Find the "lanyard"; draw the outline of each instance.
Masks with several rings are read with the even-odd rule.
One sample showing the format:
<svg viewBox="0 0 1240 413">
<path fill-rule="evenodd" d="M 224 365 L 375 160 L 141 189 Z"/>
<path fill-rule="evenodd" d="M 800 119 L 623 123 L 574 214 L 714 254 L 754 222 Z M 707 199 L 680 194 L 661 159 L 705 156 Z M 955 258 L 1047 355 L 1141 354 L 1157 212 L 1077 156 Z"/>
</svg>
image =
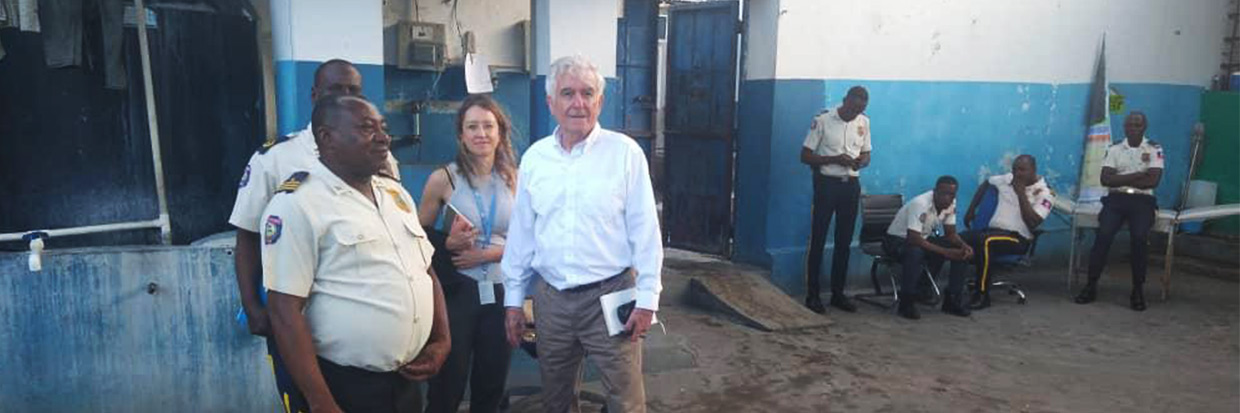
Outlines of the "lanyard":
<svg viewBox="0 0 1240 413">
<path fill-rule="evenodd" d="M 496 184 L 498 177 L 492 172 L 490 186 L 492 190 L 492 195 L 489 209 L 484 209 L 484 206 L 481 194 L 475 188 L 471 188 L 476 207 L 479 213 L 481 231 L 478 242 L 482 248 L 489 247 L 493 230 L 496 208 L 498 188 L 496 188 Z"/>
</svg>

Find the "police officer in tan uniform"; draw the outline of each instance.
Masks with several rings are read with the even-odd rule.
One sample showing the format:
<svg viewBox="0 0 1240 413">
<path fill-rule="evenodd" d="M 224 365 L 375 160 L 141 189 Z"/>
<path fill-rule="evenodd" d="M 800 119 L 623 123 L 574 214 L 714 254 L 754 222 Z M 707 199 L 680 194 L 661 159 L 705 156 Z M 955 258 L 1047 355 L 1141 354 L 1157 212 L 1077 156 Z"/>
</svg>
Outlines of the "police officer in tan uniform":
<svg viewBox="0 0 1240 413">
<path fill-rule="evenodd" d="M 1146 307 L 1143 291 L 1143 285 L 1146 278 L 1148 259 L 1148 236 L 1155 219 L 1157 206 L 1154 191 L 1160 180 L 1164 166 L 1164 154 L 1160 145 L 1146 137 L 1147 117 L 1143 112 L 1133 111 L 1125 118 L 1124 127 L 1126 139 L 1109 147 L 1104 157 L 1101 175 L 1101 184 L 1109 189 L 1109 194 L 1103 198 L 1096 239 L 1090 254 L 1087 284 L 1074 301 L 1080 304 L 1092 303 L 1097 297 L 1097 283 L 1105 267 L 1110 246 L 1121 226 L 1127 221 L 1130 233 L 1132 284 L 1130 307 L 1136 311 L 1144 311 Z"/>
<path fill-rule="evenodd" d="M 288 412 L 307 411 L 307 406 L 290 378 L 270 332 L 269 320 L 265 303 L 266 297 L 262 290 L 263 278 L 259 255 L 262 212 L 283 180 L 298 171 L 305 171 L 319 163 L 319 155 L 312 129 L 314 125 L 309 125 L 304 129 L 286 136 L 269 138 L 251 157 L 243 172 L 229 223 L 236 227 L 235 269 L 242 306 L 238 318 L 252 334 L 266 337 L 268 354 L 280 400 Z M 330 94 L 361 96 L 362 80 L 360 73 L 350 62 L 340 59 L 332 59 L 322 64 L 316 69 L 311 94 L 312 101 Z M 388 164 L 380 174 L 399 180 L 395 159 L 389 155 Z"/>
<path fill-rule="evenodd" d="M 451 346 L 443 295 L 430 265 L 433 249 L 418 220 L 413 199 L 397 181 L 377 175 L 388 161 L 390 140 L 383 119 L 374 106 L 358 96 L 332 95 L 316 101 L 312 121 L 321 161 L 305 171 L 297 171 L 281 185 L 264 211 L 261 255 L 272 330 L 288 371 L 312 412 L 414 412 L 422 410 L 419 384 L 437 373 Z"/>
</svg>

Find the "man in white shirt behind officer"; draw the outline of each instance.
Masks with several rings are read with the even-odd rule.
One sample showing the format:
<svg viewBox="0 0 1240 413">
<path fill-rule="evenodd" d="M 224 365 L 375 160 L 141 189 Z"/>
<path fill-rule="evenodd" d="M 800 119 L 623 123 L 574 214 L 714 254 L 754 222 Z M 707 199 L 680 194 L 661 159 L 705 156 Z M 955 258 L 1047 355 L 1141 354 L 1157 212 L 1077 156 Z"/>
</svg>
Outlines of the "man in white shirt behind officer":
<svg viewBox="0 0 1240 413">
<path fill-rule="evenodd" d="M 518 345 L 526 325 L 522 305 L 528 292 L 533 297 L 544 412 L 580 412 L 577 397 L 583 358 L 587 356 L 599 370 L 608 393 L 607 410 L 613 413 L 646 412 L 640 345 L 658 307 L 663 253 L 658 219 L 646 158 L 640 147 L 628 136 L 601 128 L 597 120 L 603 104 L 604 80 L 594 65 L 580 56 L 560 58 L 550 66 L 546 101 L 559 126 L 552 135 L 533 143 L 522 157 L 517 190 L 502 267 L 505 279 L 506 328 L 510 345 Z M 635 304 L 621 336 L 609 336 L 599 299 L 604 294 L 635 287 Z"/>
<path fill-rule="evenodd" d="M 1132 284 L 1130 307 L 1136 311 L 1144 311 L 1146 307 L 1143 291 L 1143 285 L 1146 278 L 1149 250 L 1149 232 L 1154 222 L 1157 205 L 1153 190 L 1158 186 L 1164 167 L 1164 155 L 1161 146 L 1146 137 L 1147 119 L 1143 112 L 1133 111 L 1126 118 L 1124 124 L 1126 139 L 1109 147 L 1104 157 L 1101 175 L 1101 184 L 1109 188 L 1109 194 L 1102 198 L 1102 208 L 1098 216 L 1099 226 L 1090 256 L 1087 284 L 1074 301 L 1080 304 L 1087 304 L 1094 301 L 1097 295 L 1097 283 L 1105 267 L 1109 249 L 1121 226 L 1127 221 L 1130 233 Z"/>
</svg>

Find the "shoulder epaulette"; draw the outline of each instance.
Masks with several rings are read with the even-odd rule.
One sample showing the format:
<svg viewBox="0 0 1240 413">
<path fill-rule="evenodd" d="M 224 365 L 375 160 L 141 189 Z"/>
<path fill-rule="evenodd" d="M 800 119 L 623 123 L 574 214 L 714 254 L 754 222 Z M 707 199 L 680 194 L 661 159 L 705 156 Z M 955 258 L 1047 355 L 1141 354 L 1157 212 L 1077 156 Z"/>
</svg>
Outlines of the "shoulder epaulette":
<svg viewBox="0 0 1240 413">
<path fill-rule="evenodd" d="M 308 176 L 308 171 L 300 171 L 294 173 L 281 184 L 274 193 L 292 193 L 297 190 L 302 183 Z"/>
<path fill-rule="evenodd" d="M 273 136 L 269 138 L 262 144 L 258 150 L 258 153 L 264 154 L 271 148 L 278 144 L 289 140 L 296 135 L 289 134 L 291 135 L 279 136 Z"/>
<path fill-rule="evenodd" d="M 1150 139 L 1147 138 L 1147 143 L 1152 146 L 1162 146 L 1157 141 Z"/>
</svg>

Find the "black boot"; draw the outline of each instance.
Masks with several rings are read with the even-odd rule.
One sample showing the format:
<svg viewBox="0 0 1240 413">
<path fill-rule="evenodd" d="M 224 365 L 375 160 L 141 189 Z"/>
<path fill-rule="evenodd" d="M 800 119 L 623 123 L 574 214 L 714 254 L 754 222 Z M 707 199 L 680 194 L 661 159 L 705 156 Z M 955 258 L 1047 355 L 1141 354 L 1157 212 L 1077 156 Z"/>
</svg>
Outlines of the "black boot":
<svg viewBox="0 0 1240 413">
<path fill-rule="evenodd" d="M 825 314 L 826 309 L 818 295 L 814 294 L 806 297 L 805 306 L 812 311 L 819 314 Z"/>
<path fill-rule="evenodd" d="M 852 313 L 858 311 L 856 306 L 844 293 L 833 293 L 832 297 L 830 301 L 830 305 L 846 312 Z"/>
<path fill-rule="evenodd" d="M 989 291 L 980 291 L 974 293 L 970 300 L 968 308 L 972 310 L 979 310 L 987 308 L 991 305 L 990 300 Z"/>
<path fill-rule="evenodd" d="M 1134 285 L 1130 298 L 1130 304 L 1131 308 L 1135 311 L 1142 311 L 1146 310 L 1146 306 L 1143 291 L 1143 286 L 1139 285 Z"/>
<path fill-rule="evenodd" d="M 1078 304 L 1087 304 L 1096 300 L 1097 294 L 1097 287 L 1095 281 L 1090 281 L 1075 298 L 1075 302 Z"/>
<path fill-rule="evenodd" d="M 920 317 L 919 311 L 916 307 L 916 297 L 907 297 L 900 300 L 897 312 L 898 315 L 904 318 L 912 320 L 918 320 Z"/>
<path fill-rule="evenodd" d="M 964 317 L 970 316 L 971 311 L 960 303 L 960 297 L 955 294 L 949 294 L 951 293 L 943 295 L 943 302 L 941 307 L 941 311 L 948 314 Z"/>
</svg>

